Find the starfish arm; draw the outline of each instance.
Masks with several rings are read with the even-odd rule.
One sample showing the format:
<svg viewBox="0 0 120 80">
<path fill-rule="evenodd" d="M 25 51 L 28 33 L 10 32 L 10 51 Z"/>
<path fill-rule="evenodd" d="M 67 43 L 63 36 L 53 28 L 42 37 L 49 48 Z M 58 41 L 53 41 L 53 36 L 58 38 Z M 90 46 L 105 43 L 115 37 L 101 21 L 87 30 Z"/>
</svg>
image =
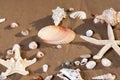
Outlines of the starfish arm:
<svg viewBox="0 0 120 80">
<path fill-rule="evenodd" d="M 98 45 L 103 45 L 108 44 L 108 40 L 99 40 L 89 37 L 81 35 L 80 38 L 81 38 L 91 43 Z"/>
<path fill-rule="evenodd" d="M 107 27 L 108 31 L 108 36 L 109 40 L 115 40 L 114 34 L 112 28 L 110 24 L 109 23 Z"/>
<path fill-rule="evenodd" d="M 119 56 L 120 56 L 120 48 L 116 43 L 112 45 L 112 48 L 116 51 Z"/>
<path fill-rule="evenodd" d="M 102 57 L 105 53 L 105 51 L 106 53 L 109 48 L 110 50 L 111 44 L 109 44 L 105 45 L 94 57 L 93 55 L 93 59 L 101 59 Z"/>
<path fill-rule="evenodd" d="M 116 40 L 115 43 L 118 45 L 120 45 L 120 40 Z"/>
<path fill-rule="evenodd" d="M 36 58 L 35 58 L 31 60 L 28 60 L 24 59 L 24 61 L 25 67 L 29 66 L 35 63 L 36 62 Z"/>
<path fill-rule="evenodd" d="M 15 62 L 13 58 L 9 59 L 11 60 L 6 60 L 6 61 L 2 59 L 0 59 L 0 64 L 1 64 L 7 68 L 8 68 Z"/>
</svg>

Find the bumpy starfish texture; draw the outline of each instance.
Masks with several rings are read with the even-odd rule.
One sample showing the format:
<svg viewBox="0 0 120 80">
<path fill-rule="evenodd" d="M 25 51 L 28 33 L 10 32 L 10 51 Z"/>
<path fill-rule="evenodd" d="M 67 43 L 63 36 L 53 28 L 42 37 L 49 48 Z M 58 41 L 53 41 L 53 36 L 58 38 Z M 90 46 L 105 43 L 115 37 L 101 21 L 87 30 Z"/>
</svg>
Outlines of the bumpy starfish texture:
<svg viewBox="0 0 120 80">
<path fill-rule="evenodd" d="M 14 45 L 12 50 L 15 52 L 14 57 L 9 60 L 6 60 L 0 59 L 0 64 L 1 64 L 7 68 L 6 72 L 2 72 L 0 76 L 0 80 L 3 80 L 7 78 L 7 76 L 12 75 L 10 74 L 18 73 L 22 75 L 26 75 L 30 73 L 29 72 L 25 70 L 25 68 L 31 65 L 36 62 L 36 58 L 32 59 L 34 60 L 30 60 L 22 59 L 22 58 L 20 54 L 20 46 L 17 44 Z"/>
<path fill-rule="evenodd" d="M 108 33 L 108 38 L 110 39 L 106 40 L 99 40 L 89 37 L 81 35 L 80 37 L 85 40 L 91 43 L 98 45 L 104 45 L 104 47 L 97 53 L 98 54 L 92 57 L 95 59 L 101 59 L 106 52 L 112 47 L 118 54 L 120 57 L 120 47 L 117 45 L 120 45 L 120 40 L 115 40 L 114 34 L 112 28 L 110 24 L 109 23 L 107 27 Z"/>
</svg>

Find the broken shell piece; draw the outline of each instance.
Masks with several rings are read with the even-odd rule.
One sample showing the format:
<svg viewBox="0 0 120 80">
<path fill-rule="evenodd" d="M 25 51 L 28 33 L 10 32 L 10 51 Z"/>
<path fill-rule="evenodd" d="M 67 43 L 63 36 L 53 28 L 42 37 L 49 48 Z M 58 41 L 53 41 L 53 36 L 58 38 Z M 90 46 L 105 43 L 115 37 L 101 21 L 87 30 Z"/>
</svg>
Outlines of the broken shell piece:
<svg viewBox="0 0 120 80">
<path fill-rule="evenodd" d="M 0 20 L 0 24 L 1 23 L 5 22 L 6 18 L 1 18 Z"/>
<path fill-rule="evenodd" d="M 29 35 L 29 30 L 22 30 L 21 33 L 24 37 L 25 36 Z"/>
<path fill-rule="evenodd" d="M 63 47 L 60 45 L 55 46 L 59 49 Z"/>
<path fill-rule="evenodd" d="M 37 58 L 41 58 L 44 57 L 44 53 L 40 51 L 38 51 L 37 56 Z"/>
<path fill-rule="evenodd" d="M 112 73 L 108 73 L 106 74 L 94 77 L 91 78 L 94 80 L 115 80 L 116 76 L 111 74 Z"/>
<path fill-rule="evenodd" d="M 80 64 L 80 61 L 76 61 L 73 63 L 77 66 L 81 65 Z"/>
<path fill-rule="evenodd" d="M 16 22 L 14 22 L 10 24 L 11 29 L 12 28 L 15 28 L 19 26 Z"/>
<path fill-rule="evenodd" d="M 62 69 L 58 72 L 61 72 L 56 75 L 64 80 L 83 80 L 83 79 L 80 73 L 80 69 L 75 69 L 77 70 L 64 68 Z"/>
<path fill-rule="evenodd" d="M 86 36 L 90 37 L 91 36 L 93 35 L 93 31 L 91 30 L 87 30 L 86 32 Z"/>
<path fill-rule="evenodd" d="M 49 75 L 51 76 L 47 76 L 44 80 L 51 80 L 53 77 L 53 75 Z"/>
<path fill-rule="evenodd" d="M 87 70 L 88 69 L 92 69 L 96 66 L 96 62 L 94 61 L 89 61 L 86 65 Z"/>
<path fill-rule="evenodd" d="M 88 59 L 87 58 L 83 58 L 80 63 L 81 65 L 85 65 L 88 61 Z"/>
<path fill-rule="evenodd" d="M 82 58 L 90 58 L 92 56 L 89 54 L 83 54 L 79 56 Z"/>
<path fill-rule="evenodd" d="M 78 17 L 78 18 L 82 19 L 86 19 L 87 17 L 86 18 L 86 13 L 83 11 L 78 11 L 74 12 L 69 15 L 70 17 L 70 18 L 74 19 Z"/>
<path fill-rule="evenodd" d="M 29 49 L 36 49 L 38 46 L 38 44 L 34 41 L 33 41 L 29 43 Z"/>
<path fill-rule="evenodd" d="M 73 9 L 72 7 L 67 10 L 70 11 L 70 12 L 75 10 L 74 9 L 74 7 Z"/>
<path fill-rule="evenodd" d="M 106 67 L 107 67 L 111 66 L 112 62 L 108 59 L 107 58 L 103 58 L 101 61 L 102 65 Z"/>
<path fill-rule="evenodd" d="M 48 66 L 49 65 L 45 64 L 43 66 L 43 72 L 47 72 L 48 70 Z"/>
<path fill-rule="evenodd" d="M 46 43 L 51 44 L 65 44 L 69 43 L 74 40 L 75 36 L 75 33 L 71 30 L 68 28 L 60 26 L 45 26 L 47 27 L 43 27 L 38 33 L 38 38 L 39 36 L 41 40 Z"/>
<path fill-rule="evenodd" d="M 68 61 L 66 63 L 65 61 L 62 65 L 63 68 L 66 68 L 64 67 L 68 68 L 74 65 L 72 64 L 74 63 L 72 63 Z"/>
<path fill-rule="evenodd" d="M 7 55 L 13 55 L 14 52 L 11 50 L 7 50 Z"/>
<path fill-rule="evenodd" d="M 37 75 L 38 76 L 33 76 L 33 80 L 43 80 L 43 78 L 42 77 Z"/>
<path fill-rule="evenodd" d="M 52 18 L 54 21 L 54 23 L 57 27 L 63 19 L 64 18 L 66 18 L 66 11 L 65 13 L 64 8 L 60 8 L 59 5 L 57 8 L 52 10 L 53 13 Z"/>
</svg>

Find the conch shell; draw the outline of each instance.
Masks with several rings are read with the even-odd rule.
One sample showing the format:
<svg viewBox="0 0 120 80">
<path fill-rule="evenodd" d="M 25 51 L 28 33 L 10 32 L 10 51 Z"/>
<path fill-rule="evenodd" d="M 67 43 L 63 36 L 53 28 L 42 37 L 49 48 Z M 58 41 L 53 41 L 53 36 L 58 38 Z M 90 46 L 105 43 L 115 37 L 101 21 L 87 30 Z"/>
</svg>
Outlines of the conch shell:
<svg viewBox="0 0 120 80">
<path fill-rule="evenodd" d="M 103 24 L 104 20 L 107 24 L 112 24 L 110 25 L 114 26 L 120 23 L 120 12 L 116 12 L 113 8 L 108 9 L 104 10 L 102 14 L 100 15 L 95 15 L 94 22 L 95 23 L 102 22 Z"/>
<path fill-rule="evenodd" d="M 41 40 L 46 43 L 53 44 L 65 44 L 71 42 L 73 39 L 74 41 L 75 35 L 75 33 L 71 30 L 65 27 L 57 26 L 47 26 L 43 28 L 38 32 L 38 38 L 39 36 Z"/>
</svg>

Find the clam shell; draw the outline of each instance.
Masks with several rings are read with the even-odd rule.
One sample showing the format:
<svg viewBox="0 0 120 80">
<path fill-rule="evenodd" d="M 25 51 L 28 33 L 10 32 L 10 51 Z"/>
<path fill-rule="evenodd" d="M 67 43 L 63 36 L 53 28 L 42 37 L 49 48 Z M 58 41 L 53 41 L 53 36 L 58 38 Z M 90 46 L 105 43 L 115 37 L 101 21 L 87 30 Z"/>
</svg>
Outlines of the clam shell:
<svg viewBox="0 0 120 80">
<path fill-rule="evenodd" d="M 73 39 L 74 41 L 75 35 L 75 33 L 71 30 L 65 27 L 57 26 L 47 26 L 43 28 L 38 32 L 38 38 L 39 36 L 42 41 L 43 39 L 43 42 L 51 44 L 65 44 L 71 42 Z"/>
</svg>

